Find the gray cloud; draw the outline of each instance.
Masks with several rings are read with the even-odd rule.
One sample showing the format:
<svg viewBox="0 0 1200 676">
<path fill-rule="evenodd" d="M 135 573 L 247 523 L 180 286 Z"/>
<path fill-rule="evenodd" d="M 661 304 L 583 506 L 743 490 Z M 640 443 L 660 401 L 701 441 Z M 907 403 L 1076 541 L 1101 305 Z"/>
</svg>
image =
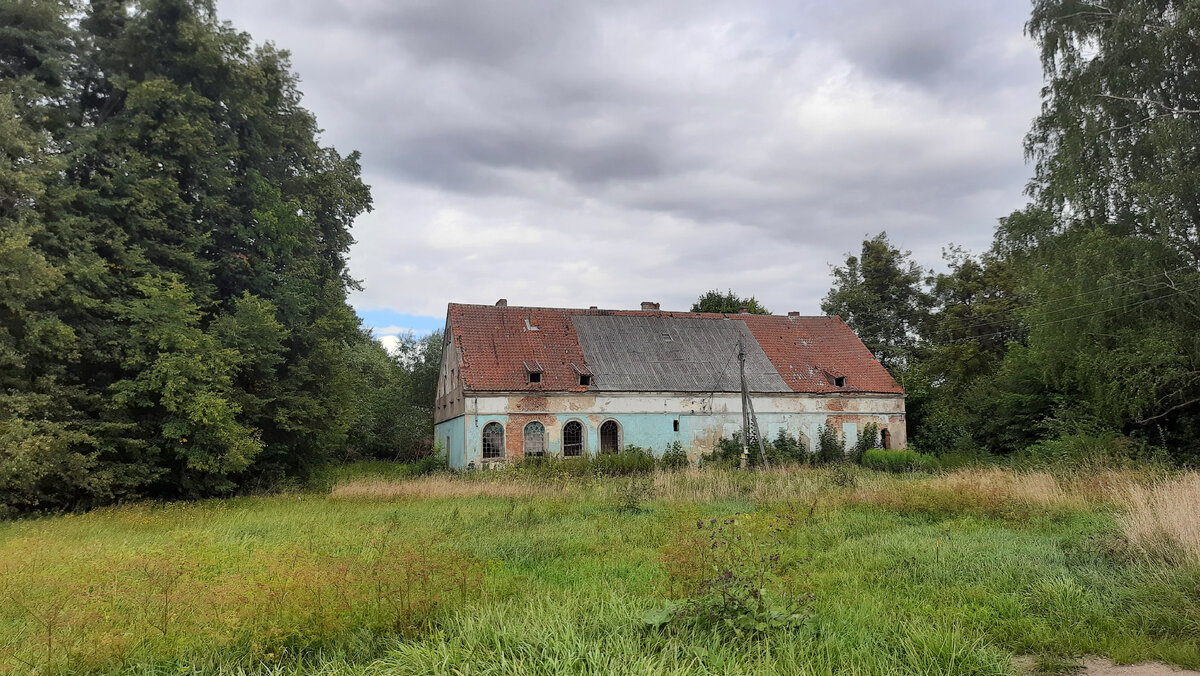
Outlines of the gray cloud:
<svg viewBox="0 0 1200 676">
<path fill-rule="evenodd" d="M 710 287 L 755 294 L 772 308 L 815 312 L 829 284 L 828 266 L 879 229 L 932 265 L 947 242 L 986 247 L 995 219 L 1020 206 L 1029 171 L 1022 159 L 1020 140 L 1036 110 L 1040 79 L 1036 51 L 1021 31 L 1029 8 L 1009 0 L 849 0 L 843 3 L 685 1 L 655 3 L 516 0 L 502 3 L 465 0 L 221 1 L 219 11 L 239 28 L 291 50 L 308 105 L 326 130 L 325 140 L 343 150 L 360 149 L 378 208 L 357 223 L 351 270 L 367 287 L 354 298 L 359 307 L 437 316 L 449 300 L 488 302 L 504 295 L 513 303 L 630 306 L 645 298 L 679 309 Z"/>
</svg>

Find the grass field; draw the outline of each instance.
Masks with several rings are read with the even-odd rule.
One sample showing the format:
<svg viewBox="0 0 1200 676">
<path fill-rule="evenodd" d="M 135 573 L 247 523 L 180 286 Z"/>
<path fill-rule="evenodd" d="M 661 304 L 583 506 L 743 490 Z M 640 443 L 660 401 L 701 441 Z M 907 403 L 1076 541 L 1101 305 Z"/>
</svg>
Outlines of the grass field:
<svg viewBox="0 0 1200 676">
<path fill-rule="evenodd" d="M 1111 470 L 1062 474 L 967 468 L 939 475 L 891 475 L 853 468 L 776 470 L 749 474 L 710 469 L 628 478 L 587 478 L 502 472 L 404 478 L 403 472 L 375 467 L 332 477 L 332 490 L 184 504 L 144 504 L 0 524 L 0 671 L 7 673 L 421 674 L 700 673 L 1012 674 L 1016 655 L 1032 655 L 1041 669 L 1060 672 L 1085 654 L 1200 668 L 1200 475 Z M 739 610 L 712 602 L 734 588 L 721 580 L 725 570 L 762 588 L 760 612 L 744 623 Z M 775 607 L 786 607 L 789 620 L 770 620 Z"/>
</svg>

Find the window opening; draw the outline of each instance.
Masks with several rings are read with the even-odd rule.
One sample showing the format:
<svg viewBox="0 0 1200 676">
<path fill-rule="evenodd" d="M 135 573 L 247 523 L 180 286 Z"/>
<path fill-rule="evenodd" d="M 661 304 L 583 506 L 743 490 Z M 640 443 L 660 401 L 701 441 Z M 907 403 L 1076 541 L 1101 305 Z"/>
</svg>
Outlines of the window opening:
<svg viewBox="0 0 1200 676">
<path fill-rule="evenodd" d="M 527 424 L 524 429 L 524 456 L 545 456 L 545 429 L 542 423 L 535 421 Z"/>
<path fill-rule="evenodd" d="M 619 427 L 617 422 L 613 420 L 608 420 L 602 424 L 599 431 L 600 441 L 600 452 L 605 453 L 616 453 L 619 449 Z"/>
<path fill-rule="evenodd" d="M 890 431 L 885 428 L 881 430 L 880 429 L 881 445 L 883 449 L 890 449 L 891 447 Z"/>
<path fill-rule="evenodd" d="M 590 386 L 591 380 L 591 376 L 587 375 L 582 375 L 582 373 L 579 377 L 579 385 L 584 386 Z"/>
<path fill-rule="evenodd" d="M 563 453 L 564 457 L 570 457 L 581 456 L 583 449 L 583 433 L 582 424 L 577 421 L 570 421 L 563 427 Z"/>
<path fill-rule="evenodd" d="M 836 377 L 835 378 L 834 382 L 837 387 L 844 387 L 846 383 L 846 378 L 842 376 Z"/>
<path fill-rule="evenodd" d="M 504 458 L 505 454 L 504 443 L 504 429 L 498 422 L 491 422 L 484 426 L 482 437 L 482 450 L 484 459 L 495 459 Z"/>
<path fill-rule="evenodd" d="M 673 431 L 678 432 L 680 431 L 680 423 L 678 419 L 673 420 Z"/>
<path fill-rule="evenodd" d="M 542 372 L 531 372 L 527 375 L 529 375 L 529 383 L 540 383 L 542 380 Z"/>
</svg>

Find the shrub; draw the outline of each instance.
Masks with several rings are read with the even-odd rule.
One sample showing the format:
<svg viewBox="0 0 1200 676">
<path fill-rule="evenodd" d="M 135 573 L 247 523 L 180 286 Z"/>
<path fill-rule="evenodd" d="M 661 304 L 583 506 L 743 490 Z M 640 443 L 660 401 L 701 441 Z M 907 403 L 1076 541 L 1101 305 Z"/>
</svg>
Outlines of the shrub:
<svg viewBox="0 0 1200 676">
<path fill-rule="evenodd" d="M 725 467 L 739 467 L 742 451 L 741 435 L 739 431 L 731 437 L 721 437 L 710 453 L 701 457 L 701 464 L 712 464 Z"/>
<path fill-rule="evenodd" d="M 1020 465 L 1031 467 L 1040 467 L 1066 465 L 1073 468 L 1086 467 L 1118 467 L 1141 463 L 1165 461 L 1165 452 L 1142 441 L 1113 431 L 1102 431 L 1066 433 L 1056 438 L 1039 442 L 1016 453 L 1013 459 Z"/>
<path fill-rule="evenodd" d="M 841 462 L 845 461 L 846 457 L 844 442 L 839 436 L 836 430 L 826 423 L 819 428 L 816 458 L 813 459 L 819 464 L 825 464 Z"/>
<path fill-rule="evenodd" d="M 410 464 L 412 476 L 419 476 L 431 474 L 439 471 L 448 469 L 448 459 L 446 455 L 438 445 L 431 454 Z"/>
<path fill-rule="evenodd" d="M 617 453 L 599 453 L 592 460 L 591 465 L 594 472 L 601 475 L 614 476 L 625 476 L 634 474 L 652 472 L 655 467 L 655 460 L 652 452 L 648 449 L 633 445 L 627 445 Z"/>
<path fill-rule="evenodd" d="M 679 469 L 689 466 L 689 461 L 687 455 L 679 441 L 675 441 L 670 444 L 662 456 L 658 461 L 660 467 L 664 469 Z"/>
<path fill-rule="evenodd" d="M 777 455 L 781 460 L 800 463 L 807 463 L 811 461 L 811 456 L 797 437 L 793 436 L 783 429 L 781 429 L 772 443 Z"/>
<path fill-rule="evenodd" d="M 874 423 L 868 423 L 862 429 L 852 449 L 850 455 L 853 462 L 861 464 L 864 453 L 869 450 L 878 447 L 878 441 L 879 433 L 878 426 Z"/>
<path fill-rule="evenodd" d="M 910 450 L 869 449 L 863 454 L 862 464 L 869 468 L 882 471 L 894 472 L 933 471 L 939 468 L 939 463 L 935 457 Z"/>
<path fill-rule="evenodd" d="M 784 462 L 798 462 L 805 463 L 809 461 L 809 456 L 796 438 L 781 430 L 775 441 L 764 439 L 761 450 L 756 440 L 747 444 L 748 455 L 747 460 L 749 468 L 763 465 L 762 458 L 764 450 L 769 463 L 778 464 Z M 701 465 L 712 464 L 723 467 L 731 468 L 740 467 L 742 450 L 741 433 L 736 433 L 730 438 L 722 437 L 711 452 L 701 457 Z"/>
<path fill-rule="evenodd" d="M 585 455 L 575 457 L 527 456 L 514 463 L 513 468 L 519 473 L 540 478 L 557 479 L 569 477 L 584 477 L 592 474 L 592 466 L 589 458 Z"/>
</svg>

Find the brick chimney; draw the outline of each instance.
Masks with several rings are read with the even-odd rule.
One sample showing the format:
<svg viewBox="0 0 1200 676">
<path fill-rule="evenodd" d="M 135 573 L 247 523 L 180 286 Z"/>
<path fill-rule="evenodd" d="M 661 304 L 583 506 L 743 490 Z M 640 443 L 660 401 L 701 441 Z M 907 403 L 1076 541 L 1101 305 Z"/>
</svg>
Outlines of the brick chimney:
<svg viewBox="0 0 1200 676">
<path fill-rule="evenodd" d="M 800 312 L 798 311 L 789 311 L 788 313 L 788 317 L 798 317 L 800 316 Z"/>
<path fill-rule="evenodd" d="M 748 306 L 741 306 L 739 309 L 738 314 L 749 314 L 749 310 Z"/>
<path fill-rule="evenodd" d="M 642 301 L 641 304 L 641 310 L 646 311 L 660 310 L 660 305 L 658 302 Z"/>
<path fill-rule="evenodd" d="M 508 303 L 507 299 L 503 298 L 500 298 L 495 304 L 496 307 L 507 307 Z"/>
</svg>

